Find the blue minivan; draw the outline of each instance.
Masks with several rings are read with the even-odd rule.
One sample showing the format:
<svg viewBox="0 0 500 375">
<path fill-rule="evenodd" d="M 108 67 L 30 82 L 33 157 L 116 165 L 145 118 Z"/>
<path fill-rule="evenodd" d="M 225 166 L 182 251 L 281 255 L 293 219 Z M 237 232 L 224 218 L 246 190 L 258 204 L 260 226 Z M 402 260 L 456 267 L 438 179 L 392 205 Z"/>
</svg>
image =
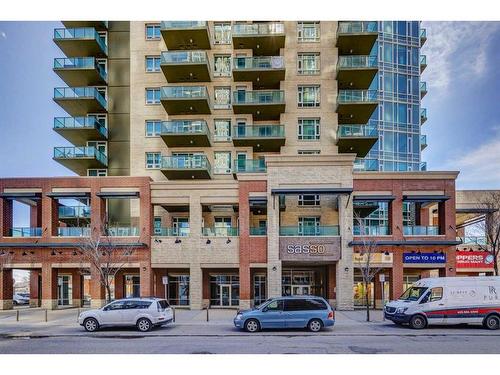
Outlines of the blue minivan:
<svg viewBox="0 0 500 375">
<path fill-rule="evenodd" d="M 237 328 L 244 329 L 248 332 L 257 332 L 262 329 L 273 328 L 271 329 L 302 328 L 307 328 L 312 332 L 318 332 L 324 327 L 334 326 L 335 318 L 334 310 L 324 298 L 313 296 L 289 296 L 287 297 L 279 297 L 270 299 L 253 309 L 243 311 L 239 311 L 234 319 L 234 324 Z"/>
</svg>

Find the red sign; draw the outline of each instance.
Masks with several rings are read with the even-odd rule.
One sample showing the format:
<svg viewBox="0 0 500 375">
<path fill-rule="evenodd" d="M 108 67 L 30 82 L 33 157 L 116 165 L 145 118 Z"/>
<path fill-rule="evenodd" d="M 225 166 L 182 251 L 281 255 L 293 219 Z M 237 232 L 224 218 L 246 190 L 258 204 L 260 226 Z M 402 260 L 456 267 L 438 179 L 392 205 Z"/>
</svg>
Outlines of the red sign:
<svg viewBox="0 0 500 375">
<path fill-rule="evenodd" d="M 469 269 L 474 268 L 493 268 L 494 256 L 486 251 L 456 251 L 456 269 L 465 268 Z"/>
</svg>

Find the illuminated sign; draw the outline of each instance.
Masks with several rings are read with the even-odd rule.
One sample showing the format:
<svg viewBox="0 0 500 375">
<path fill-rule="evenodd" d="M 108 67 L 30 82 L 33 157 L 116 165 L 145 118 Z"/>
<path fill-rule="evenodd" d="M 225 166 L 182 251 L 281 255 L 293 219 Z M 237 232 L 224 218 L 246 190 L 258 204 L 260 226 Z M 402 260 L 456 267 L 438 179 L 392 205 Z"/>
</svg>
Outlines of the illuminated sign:
<svg viewBox="0 0 500 375">
<path fill-rule="evenodd" d="M 403 263 L 412 264 L 439 264 L 446 263 L 446 254 L 432 253 L 403 253 Z"/>
<path fill-rule="evenodd" d="M 493 269 L 494 264 L 494 256 L 488 252 L 482 251 L 456 251 L 456 265 L 457 269 L 463 269 L 480 268 Z"/>
</svg>

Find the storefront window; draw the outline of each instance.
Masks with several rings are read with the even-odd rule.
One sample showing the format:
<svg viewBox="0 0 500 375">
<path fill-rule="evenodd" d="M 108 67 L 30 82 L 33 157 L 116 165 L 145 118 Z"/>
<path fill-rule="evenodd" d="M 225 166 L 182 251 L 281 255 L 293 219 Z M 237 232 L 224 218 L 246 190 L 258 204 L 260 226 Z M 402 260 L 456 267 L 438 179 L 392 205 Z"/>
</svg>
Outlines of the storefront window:
<svg viewBox="0 0 500 375">
<path fill-rule="evenodd" d="M 283 270 L 282 275 L 282 296 L 299 295 L 309 295 L 324 296 L 324 273 L 319 270 Z"/>
<path fill-rule="evenodd" d="M 266 299 L 266 276 L 264 275 L 254 275 L 254 305 L 257 306 L 264 302 Z"/>
<path fill-rule="evenodd" d="M 172 275 L 168 274 L 168 300 L 171 305 L 176 306 L 190 306 L 189 293 L 189 283 L 190 279 L 189 275 Z"/>
<path fill-rule="evenodd" d="M 140 297 L 140 277 L 137 275 L 125 275 L 124 278 L 125 298 L 136 298 Z"/>
<path fill-rule="evenodd" d="M 239 276 L 235 275 L 210 275 L 210 305 L 217 307 L 224 307 L 239 306 Z"/>
</svg>

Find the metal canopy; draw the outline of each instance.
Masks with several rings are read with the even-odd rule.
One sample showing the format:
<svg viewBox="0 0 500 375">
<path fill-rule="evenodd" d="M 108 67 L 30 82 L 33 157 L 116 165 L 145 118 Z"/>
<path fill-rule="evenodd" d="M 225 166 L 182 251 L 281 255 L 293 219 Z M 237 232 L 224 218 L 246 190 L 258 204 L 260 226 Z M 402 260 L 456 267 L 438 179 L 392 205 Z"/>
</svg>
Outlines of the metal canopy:
<svg viewBox="0 0 500 375">
<path fill-rule="evenodd" d="M 0 248 L 47 248 L 45 247 L 54 248 L 74 248 L 82 245 L 76 242 L 72 243 L 37 243 L 33 242 L 31 243 L 0 243 Z M 147 244 L 140 242 L 132 242 L 130 243 L 112 243 L 112 246 L 119 247 L 143 247 Z M 106 247 L 106 244 L 101 244 L 101 246 Z M 85 240 L 84 236 L 82 239 Z"/>
<path fill-rule="evenodd" d="M 383 202 L 387 201 L 391 201 L 395 200 L 395 196 L 391 195 L 360 195 L 356 196 L 356 194 L 353 198 L 353 201 L 363 201 L 376 202 L 383 201 Z"/>
<path fill-rule="evenodd" d="M 90 192 L 54 192 L 52 193 L 47 193 L 46 196 L 54 198 L 86 198 L 90 196 Z"/>
<path fill-rule="evenodd" d="M 9 199 L 41 199 L 41 194 L 39 193 L 0 193 L 0 197 L 2 198 Z"/>
<path fill-rule="evenodd" d="M 403 195 L 403 201 L 419 203 L 434 202 L 442 202 L 446 201 L 450 199 L 450 196 L 444 195 Z"/>
<path fill-rule="evenodd" d="M 100 192 L 96 194 L 98 197 L 105 198 L 112 198 L 121 199 L 134 198 L 139 197 L 139 192 Z"/>
<path fill-rule="evenodd" d="M 457 208 L 456 211 L 457 214 L 480 214 L 493 213 L 498 211 L 498 209 L 492 208 Z"/>
<path fill-rule="evenodd" d="M 283 188 L 281 189 L 272 189 L 271 192 L 272 195 L 286 195 L 309 194 L 314 194 L 318 195 L 325 194 L 346 194 L 350 195 L 354 190 L 351 188 Z"/>
<path fill-rule="evenodd" d="M 381 241 L 375 241 L 374 244 L 376 246 L 440 246 L 448 246 L 457 245 L 461 244 L 461 241 L 453 240 L 407 240 L 409 241 L 399 240 L 394 241 L 388 240 L 383 240 Z M 348 243 L 349 246 L 357 246 L 355 245 L 361 246 L 366 245 L 366 241 L 359 240 L 355 240 Z"/>
</svg>

